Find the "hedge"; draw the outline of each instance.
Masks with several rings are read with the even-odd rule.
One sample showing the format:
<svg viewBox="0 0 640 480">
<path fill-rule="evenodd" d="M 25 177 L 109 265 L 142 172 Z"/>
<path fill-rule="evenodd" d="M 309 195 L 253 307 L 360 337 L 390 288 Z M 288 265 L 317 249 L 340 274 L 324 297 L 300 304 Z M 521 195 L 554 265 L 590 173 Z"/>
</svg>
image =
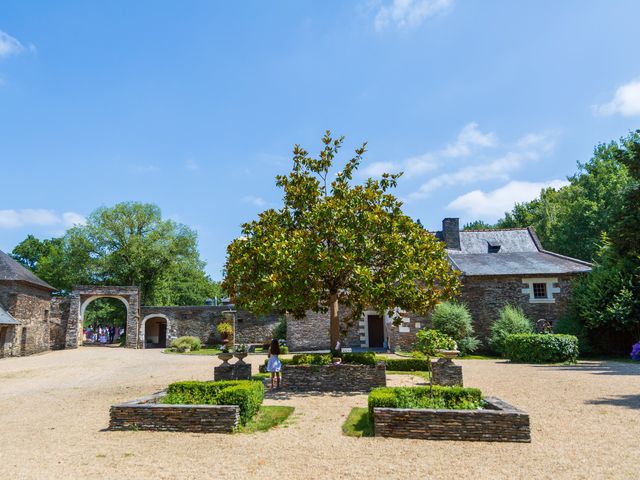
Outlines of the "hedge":
<svg viewBox="0 0 640 480">
<path fill-rule="evenodd" d="M 504 356 L 513 362 L 524 363 L 555 363 L 568 362 L 575 363 L 579 354 L 578 339 L 574 335 L 558 334 L 513 334 L 506 337 L 504 344 Z"/>
<path fill-rule="evenodd" d="M 332 363 L 334 357 L 330 354 L 298 354 L 293 356 L 292 360 L 290 364 L 295 365 L 328 365 Z M 342 359 L 342 363 L 348 364 L 375 365 L 378 361 L 378 360 L 373 352 L 360 352 L 356 353 L 342 353 L 338 356 Z"/>
<path fill-rule="evenodd" d="M 244 425 L 257 413 L 264 398 L 264 385 L 261 381 L 241 380 L 235 381 L 220 381 L 216 382 L 196 381 L 189 381 L 177 382 L 169 385 L 166 396 L 161 399 L 162 404 L 179 404 L 196 405 L 200 404 L 217 405 L 238 405 L 240 409 L 240 422 Z"/>
<path fill-rule="evenodd" d="M 425 359 L 409 358 L 404 358 L 400 359 L 396 358 L 388 358 L 381 356 L 377 356 L 375 360 L 384 362 L 387 370 L 394 371 L 429 371 L 429 360 Z"/>
<path fill-rule="evenodd" d="M 176 351 L 184 353 L 191 351 L 196 351 L 200 350 L 201 346 L 201 341 L 198 337 L 188 336 L 182 336 L 172 341 L 170 347 Z"/>
<path fill-rule="evenodd" d="M 374 407 L 393 408 L 427 408 L 450 409 L 478 409 L 482 404 L 482 394 L 480 390 L 475 388 L 440 386 L 433 386 L 431 398 L 429 387 L 382 387 L 373 389 L 368 398 L 369 417 L 373 420 L 373 411 Z"/>
</svg>

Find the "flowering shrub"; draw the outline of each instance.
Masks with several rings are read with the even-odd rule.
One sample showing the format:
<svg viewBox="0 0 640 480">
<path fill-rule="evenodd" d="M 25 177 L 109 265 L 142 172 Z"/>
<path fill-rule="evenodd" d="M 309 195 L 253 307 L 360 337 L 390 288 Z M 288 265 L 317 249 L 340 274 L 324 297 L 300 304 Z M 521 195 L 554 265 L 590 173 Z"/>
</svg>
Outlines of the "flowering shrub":
<svg viewBox="0 0 640 480">
<path fill-rule="evenodd" d="M 640 361 L 640 342 L 638 342 L 632 346 L 631 354 L 631 359 L 636 361 Z"/>
</svg>

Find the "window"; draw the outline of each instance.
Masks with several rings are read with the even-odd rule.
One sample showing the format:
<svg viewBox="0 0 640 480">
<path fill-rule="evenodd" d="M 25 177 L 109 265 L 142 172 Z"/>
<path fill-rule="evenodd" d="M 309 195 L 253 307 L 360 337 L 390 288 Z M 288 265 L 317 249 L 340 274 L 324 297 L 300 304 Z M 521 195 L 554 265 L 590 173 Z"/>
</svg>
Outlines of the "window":
<svg viewBox="0 0 640 480">
<path fill-rule="evenodd" d="M 547 284 L 545 283 L 533 283 L 533 297 L 536 299 L 546 299 L 547 297 Z"/>
<path fill-rule="evenodd" d="M 500 243 L 490 241 L 489 243 L 488 241 L 488 253 L 497 253 L 500 251 L 501 245 Z"/>
</svg>

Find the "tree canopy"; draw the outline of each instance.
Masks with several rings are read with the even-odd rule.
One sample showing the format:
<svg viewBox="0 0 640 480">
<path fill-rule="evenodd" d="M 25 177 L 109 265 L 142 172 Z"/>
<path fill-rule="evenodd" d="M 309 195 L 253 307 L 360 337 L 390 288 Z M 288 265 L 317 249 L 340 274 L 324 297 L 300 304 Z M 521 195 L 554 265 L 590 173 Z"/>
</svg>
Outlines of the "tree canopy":
<svg viewBox="0 0 640 480">
<path fill-rule="evenodd" d="M 283 207 L 262 212 L 257 220 L 242 224 L 242 235 L 229 245 L 223 285 L 237 305 L 258 313 L 266 313 L 273 309 L 302 317 L 307 310 L 329 311 L 331 320 L 331 346 L 335 345 L 346 327 L 362 315 L 364 308 L 372 308 L 382 312 L 392 312 L 396 307 L 425 314 L 438 303 L 453 297 L 458 288 L 457 274 L 450 268 L 443 244 L 401 211 L 401 203 L 390 193 L 401 174 L 383 174 L 380 180 L 369 179 L 362 184 L 354 184 L 353 179 L 366 150 L 366 143 L 357 149 L 354 156 L 332 178 L 334 158 L 342 146 L 343 138 L 334 138 L 327 131 L 322 140 L 323 147 L 316 159 L 297 144 L 293 151 L 293 167 L 290 174 L 276 177 L 276 183 L 283 191 Z M 339 305 L 344 306 L 349 313 L 340 320 L 338 316 Z"/>
<path fill-rule="evenodd" d="M 40 240 L 30 235 L 13 250 L 13 256 L 33 271 L 41 278 L 60 290 L 69 292 L 76 284 L 115 285 L 134 285 L 140 287 L 143 304 L 173 305 L 202 304 L 207 297 L 221 296 L 221 288 L 204 273 L 204 265 L 199 256 L 196 233 L 187 226 L 162 218 L 160 209 L 156 205 L 130 202 L 125 202 L 109 208 L 101 207 L 89 215 L 86 224 L 73 227 L 61 238 Z"/>
</svg>

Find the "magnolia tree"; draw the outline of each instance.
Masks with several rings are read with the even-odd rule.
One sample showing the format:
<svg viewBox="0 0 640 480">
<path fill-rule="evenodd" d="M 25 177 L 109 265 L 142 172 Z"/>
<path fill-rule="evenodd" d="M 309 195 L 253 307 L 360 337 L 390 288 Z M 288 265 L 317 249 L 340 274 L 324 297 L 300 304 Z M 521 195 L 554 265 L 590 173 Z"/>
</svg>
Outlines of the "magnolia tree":
<svg viewBox="0 0 640 480">
<path fill-rule="evenodd" d="M 276 177 L 276 184 L 283 189 L 283 205 L 279 210 L 270 209 L 260 213 L 258 220 L 242 225 L 242 235 L 229 245 L 224 287 L 237 305 L 261 315 L 275 309 L 301 319 L 308 310 L 330 312 L 330 345 L 335 346 L 344 330 L 362 315 L 365 308 L 392 314 L 397 308 L 424 314 L 441 301 L 449 299 L 457 293 L 459 283 L 457 275 L 450 267 L 443 244 L 401 211 L 402 203 L 389 192 L 396 184 L 401 174 L 383 174 L 380 180 L 369 179 L 358 185 L 352 180 L 366 150 L 365 142 L 339 172 L 332 176 L 334 159 L 343 142 L 343 137 L 334 140 L 328 130 L 322 139 L 324 146 L 317 159 L 296 144 L 293 151 L 293 168 L 289 174 Z M 345 318 L 339 319 L 339 306 L 344 306 Z"/>
</svg>

